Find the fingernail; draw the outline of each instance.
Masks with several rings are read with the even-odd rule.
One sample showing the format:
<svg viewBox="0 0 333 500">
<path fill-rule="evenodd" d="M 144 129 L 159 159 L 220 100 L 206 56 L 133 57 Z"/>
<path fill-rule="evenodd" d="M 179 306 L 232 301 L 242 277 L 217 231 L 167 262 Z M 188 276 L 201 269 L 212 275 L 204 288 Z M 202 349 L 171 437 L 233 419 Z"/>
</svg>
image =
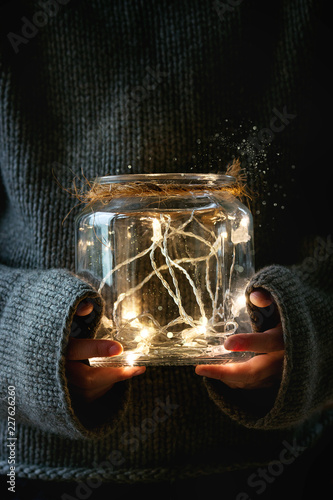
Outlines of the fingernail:
<svg viewBox="0 0 333 500">
<path fill-rule="evenodd" d="M 92 312 L 94 307 L 92 302 L 87 299 L 83 299 L 78 305 L 75 314 L 78 316 L 87 316 Z"/>
<path fill-rule="evenodd" d="M 140 366 L 142 367 L 138 367 L 133 373 L 133 376 L 141 375 L 142 374 L 146 371 L 146 367 L 144 366 Z"/>
<path fill-rule="evenodd" d="M 244 350 L 245 344 L 246 343 L 242 340 L 241 339 L 227 338 L 224 344 L 225 349 L 235 351 L 240 351 Z"/>
<path fill-rule="evenodd" d="M 261 301 L 262 299 L 262 293 L 258 291 L 252 291 L 250 295 L 250 300 L 255 306 L 258 301 L 262 302 Z"/>
<path fill-rule="evenodd" d="M 209 377 L 211 374 L 211 370 L 209 368 L 205 368 L 200 366 L 197 366 L 195 371 L 197 375 L 201 376 L 205 376 Z"/>
<path fill-rule="evenodd" d="M 108 353 L 111 357 L 112 356 L 118 355 L 122 353 L 123 349 L 121 345 L 122 344 L 117 343 L 115 344 L 113 344 L 110 348 L 109 346 Z"/>
<path fill-rule="evenodd" d="M 252 291 L 250 295 L 250 299 L 251 303 L 257 307 L 265 307 L 269 306 L 272 302 L 272 299 L 270 293 L 266 291 L 261 291 L 257 290 L 259 291 Z"/>
</svg>

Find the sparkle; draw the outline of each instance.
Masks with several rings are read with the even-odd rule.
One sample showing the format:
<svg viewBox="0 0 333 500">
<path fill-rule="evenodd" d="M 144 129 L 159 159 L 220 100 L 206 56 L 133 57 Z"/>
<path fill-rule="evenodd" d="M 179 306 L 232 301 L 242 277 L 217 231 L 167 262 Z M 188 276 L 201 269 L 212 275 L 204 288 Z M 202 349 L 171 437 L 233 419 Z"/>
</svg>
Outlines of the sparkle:
<svg viewBox="0 0 333 500">
<path fill-rule="evenodd" d="M 136 359 L 137 359 L 138 355 L 134 353 L 130 353 L 132 352 L 128 353 L 126 357 L 126 361 L 129 366 L 133 366 Z"/>
<path fill-rule="evenodd" d="M 147 338 L 149 335 L 149 329 L 145 328 L 143 328 L 140 332 L 140 336 L 143 338 Z"/>
</svg>

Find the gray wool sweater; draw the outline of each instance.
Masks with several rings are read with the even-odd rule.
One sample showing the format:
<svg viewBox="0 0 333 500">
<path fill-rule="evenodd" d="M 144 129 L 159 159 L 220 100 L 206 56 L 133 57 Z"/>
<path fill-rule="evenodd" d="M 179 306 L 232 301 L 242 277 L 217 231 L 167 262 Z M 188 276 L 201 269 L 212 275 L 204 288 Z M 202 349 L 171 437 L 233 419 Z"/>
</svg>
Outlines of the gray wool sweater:
<svg viewBox="0 0 333 500">
<path fill-rule="evenodd" d="M 316 63 L 323 37 L 318 10 L 321 3 L 309 0 L 291 2 L 280 0 L 267 7 L 263 1 L 235 2 L 191 1 L 59 0 L 45 4 L 36 1 L 10 2 L 1 8 L 0 83 L 0 308 L 1 474 L 9 472 L 9 388 L 15 388 L 15 471 L 18 476 L 51 480 L 82 480 L 94 477 L 120 482 L 152 481 L 237 470 L 276 459 L 284 448 L 306 449 L 314 445 L 332 420 L 333 378 L 332 294 L 333 244 L 326 218 L 325 188 L 317 177 L 304 175 L 319 154 L 319 163 L 325 155 L 324 129 L 319 112 L 327 96 Z M 117 385 L 89 409 L 71 397 L 64 369 L 66 347 L 78 302 L 89 296 L 99 306 L 85 334 L 94 336 L 102 313 L 102 300 L 92 287 L 74 274 L 74 218 L 80 209 L 68 192 L 73 180 L 120 173 L 199 172 L 223 172 L 233 157 L 240 157 L 253 195 L 250 204 L 255 223 L 256 273 L 248 287 L 269 289 L 279 308 L 285 340 L 285 355 L 282 382 L 268 389 L 254 390 L 230 389 L 221 382 L 196 376 L 193 367 L 153 367 L 141 376 Z M 255 311 L 250 311 L 254 328 L 263 328 Z"/>
</svg>

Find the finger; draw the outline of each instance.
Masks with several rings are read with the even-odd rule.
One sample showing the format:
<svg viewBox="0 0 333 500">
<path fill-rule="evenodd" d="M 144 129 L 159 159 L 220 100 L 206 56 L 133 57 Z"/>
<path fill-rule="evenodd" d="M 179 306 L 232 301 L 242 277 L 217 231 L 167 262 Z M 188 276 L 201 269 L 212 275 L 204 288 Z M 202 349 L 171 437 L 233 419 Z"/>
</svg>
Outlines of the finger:
<svg viewBox="0 0 333 500">
<path fill-rule="evenodd" d="M 109 340 L 85 339 L 81 339 L 71 338 L 68 343 L 66 357 L 69 360 L 82 360 L 93 357 L 105 357 L 114 356 L 119 354 L 123 351 L 121 344 L 115 341 Z"/>
<path fill-rule="evenodd" d="M 77 307 L 75 314 L 78 316 L 86 316 L 90 314 L 93 310 L 94 306 L 93 303 L 87 300 L 82 300 Z"/>
<path fill-rule="evenodd" d="M 257 289 L 250 293 L 249 298 L 252 304 L 257 307 L 261 308 L 268 307 L 273 301 L 273 299 L 270 293 L 263 289 Z"/>
<path fill-rule="evenodd" d="M 269 387 L 278 380 L 281 379 L 284 355 L 284 351 L 279 351 L 273 353 L 260 355 L 256 356 L 245 362 L 241 363 L 233 363 L 222 365 L 201 365 L 197 366 L 195 371 L 199 375 L 219 380 L 232 388 L 251 389 Z"/>
<path fill-rule="evenodd" d="M 272 329 L 261 332 L 241 334 L 236 334 L 229 337 L 225 340 L 224 346 L 227 350 L 236 351 L 249 351 L 257 353 L 266 353 L 284 350 L 284 340 L 281 325 L 278 326 Z"/>
</svg>

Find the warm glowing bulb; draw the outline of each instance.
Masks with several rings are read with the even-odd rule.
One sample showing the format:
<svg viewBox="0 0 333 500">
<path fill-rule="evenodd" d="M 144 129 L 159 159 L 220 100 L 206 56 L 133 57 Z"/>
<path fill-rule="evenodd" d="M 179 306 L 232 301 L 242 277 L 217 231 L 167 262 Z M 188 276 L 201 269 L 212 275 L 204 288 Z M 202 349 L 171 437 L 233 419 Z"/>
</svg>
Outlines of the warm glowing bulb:
<svg viewBox="0 0 333 500">
<path fill-rule="evenodd" d="M 129 321 L 135 319 L 137 315 L 135 311 L 124 311 L 122 314 L 122 316 L 124 319 Z"/>
<path fill-rule="evenodd" d="M 206 333 L 207 329 L 206 331 L 206 326 L 208 322 L 207 318 L 206 317 L 202 317 L 200 321 L 200 322 L 202 326 L 199 326 L 198 328 L 198 332 L 203 334 Z"/>
<path fill-rule="evenodd" d="M 242 218 L 240 222 L 240 225 L 244 227 L 248 227 L 249 222 L 249 218 L 250 217 L 246 216 Z"/>
<path fill-rule="evenodd" d="M 246 306 L 246 300 L 245 295 L 240 295 L 236 300 L 237 305 L 240 309 Z"/>
<path fill-rule="evenodd" d="M 149 330 L 147 328 L 143 328 L 140 332 L 140 336 L 143 338 L 147 338 L 149 335 Z"/>
<path fill-rule="evenodd" d="M 135 327 L 140 328 L 141 326 L 141 324 L 138 318 L 138 312 L 134 310 L 130 309 L 131 310 L 127 310 L 123 311 L 122 315 L 122 319 L 126 322 L 130 324 L 131 327 Z"/>
<path fill-rule="evenodd" d="M 161 225 L 158 219 L 153 219 L 153 235 L 152 240 L 154 243 L 158 243 L 161 239 L 162 235 L 161 229 Z"/>
<path fill-rule="evenodd" d="M 128 365 L 133 366 L 134 363 L 137 357 L 137 355 L 133 353 L 128 353 L 126 357 L 126 362 L 127 360 Z"/>
</svg>

